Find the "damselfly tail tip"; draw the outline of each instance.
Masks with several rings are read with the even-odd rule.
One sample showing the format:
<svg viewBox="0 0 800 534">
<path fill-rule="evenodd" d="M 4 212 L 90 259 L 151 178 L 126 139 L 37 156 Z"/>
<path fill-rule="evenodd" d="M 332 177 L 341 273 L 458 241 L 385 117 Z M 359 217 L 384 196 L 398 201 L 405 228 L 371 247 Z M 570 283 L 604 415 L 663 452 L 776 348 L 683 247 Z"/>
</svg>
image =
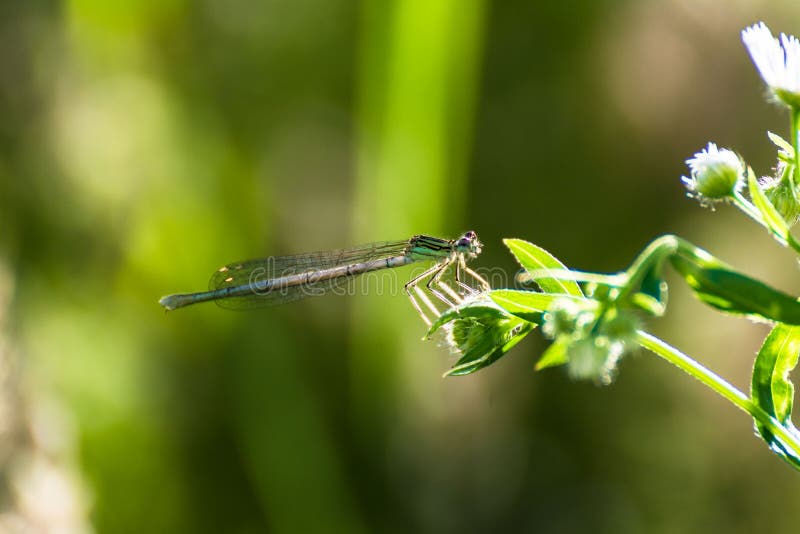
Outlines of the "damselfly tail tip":
<svg viewBox="0 0 800 534">
<path fill-rule="evenodd" d="M 181 295 L 169 295 L 163 297 L 158 301 L 161 306 L 165 308 L 165 311 L 171 311 L 175 309 L 180 306 L 179 300 L 177 297 Z"/>
</svg>

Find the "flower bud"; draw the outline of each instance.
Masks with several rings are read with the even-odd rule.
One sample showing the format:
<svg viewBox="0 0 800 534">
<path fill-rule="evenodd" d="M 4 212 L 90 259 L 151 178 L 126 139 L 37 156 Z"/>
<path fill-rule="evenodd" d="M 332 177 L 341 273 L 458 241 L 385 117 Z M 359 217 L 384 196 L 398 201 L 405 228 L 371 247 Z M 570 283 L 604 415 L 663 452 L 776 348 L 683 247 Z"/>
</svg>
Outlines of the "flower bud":
<svg viewBox="0 0 800 534">
<path fill-rule="evenodd" d="M 552 306 L 543 316 L 542 333 L 548 338 L 553 339 L 562 335 L 571 335 L 575 334 L 582 335 L 581 331 L 593 324 L 596 318 L 595 316 L 597 305 L 592 301 L 588 301 L 581 303 L 568 299 L 559 299 Z"/>
<path fill-rule="evenodd" d="M 568 350 L 568 373 L 572 378 L 580 380 L 591 380 L 601 385 L 607 385 L 612 382 L 620 359 L 624 352 L 624 345 L 605 336 L 595 336 L 578 340 L 571 345 Z"/>
<path fill-rule="evenodd" d="M 713 201 L 732 197 L 737 190 L 742 187 L 744 169 L 741 161 L 735 153 L 727 149 L 718 149 L 715 143 L 709 143 L 707 148 L 702 150 L 686 161 L 691 171 L 691 178 L 683 177 L 682 180 L 689 191 L 690 195 L 694 195 L 703 201 Z"/>
</svg>

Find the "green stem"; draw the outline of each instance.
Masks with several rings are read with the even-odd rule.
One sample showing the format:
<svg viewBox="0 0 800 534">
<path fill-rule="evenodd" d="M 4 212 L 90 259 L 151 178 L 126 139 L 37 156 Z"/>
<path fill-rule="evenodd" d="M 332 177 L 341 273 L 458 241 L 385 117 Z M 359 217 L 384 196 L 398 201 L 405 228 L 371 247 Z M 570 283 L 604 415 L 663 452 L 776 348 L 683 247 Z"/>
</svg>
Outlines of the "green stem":
<svg viewBox="0 0 800 534">
<path fill-rule="evenodd" d="M 678 236 L 668 234 L 655 239 L 642 251 L 626 272 L 626 283 L 621 289 L 617 300 L 622 301 L 639 288 L 646 275 L 658 265 L 658 269 L 667 259 L 676 254 L 682 254 L 694 258 L 707 256 L 706 252 Z"/>
<path fill-rule="evenodd" d="M 800 184 L 800 138 L 798 130 L 800 127 L 800 108 L 794 107 L 790 110 L 791 120 L 791 140 L 794 151 L 794 172 L 791 178 L 791 191 L 796 199 L 798 188 L 798 184 Z M 789 244 L 796 252 L 800 253 L 800 245 L 790 233 L 789 235 Z"/>
<path fill-rule="evenodd" d="M 639 287 L 647 273 L 656 265 L 662 265 L 664 260 L 681 248 L 685 242 L 676 236 L 672 235 L 664 235 L 651 242 L 639 255 L 628 270 L 626 272 L 626 282 L 619 295 L 618 300 L 623 301 L 631 293 Z"/>
<path fill-rule="evenodd" d="M 800 456 L 800 442 L 797 437 L 778 421 L 752 402 L 747 396 L 721 377 L 692 359 L 687 355 L 656 337 L 644 331 L 637 331 L 637 340 L 640 345 L 681 369 L 701 382 L 761 423 L 789 449 L 795 454 Z"/>
<path fill-rule="evenodd" d="M 800 243 L 794 238 L 792 234 L 788 234 L 788 241 L 787 241 L 790 247 L 796 252 L 800 253 Z"/>
<path fill-rule="evenodd" d="M 794 238 L 792 234 L 788 232 L 785 239 L 775 235 L 769 224 L 765 221 L 763 216 L 757 208 L 737 191 L 733 196 L 733 201 L 736 206 L 752 219 L 773 234 L 782 245 L 791 247 L 795 252 L 800 253 L 800 243 Z"/>
<path fill-rule="evenodd" d="M 800 142 L 798 134 L 798 128 L 800 128 L 800 108 L 791 108 L 790 114 L 791 118 L 791 140 L 794 150 L 795 162 L 795 170 L 792 182 L 793 189 L 791 190 L 796 191 L 797 185 L 800 181 Z"/>
<path fill-rule="evenodd" d="M 750 202 L 738 191 L 736 191 L 733 196 L 733 203 L 748 216 L 769 230 L 769 226 L 767 225 L 758 209 Z"/>
</svg>

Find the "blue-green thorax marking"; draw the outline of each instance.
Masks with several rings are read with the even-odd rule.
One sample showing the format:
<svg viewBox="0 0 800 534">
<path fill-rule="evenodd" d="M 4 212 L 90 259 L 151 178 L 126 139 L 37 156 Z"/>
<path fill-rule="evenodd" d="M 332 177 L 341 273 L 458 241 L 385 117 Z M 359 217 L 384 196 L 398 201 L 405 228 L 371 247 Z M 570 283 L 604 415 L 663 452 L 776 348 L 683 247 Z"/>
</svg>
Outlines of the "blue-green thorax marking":
<svg viewBox="0 0 800 534">
<path fill-rule="evenodd" d="M 416 261 L 436 260 L 461 255 L 468 259 L 476 258 L 480 253 L 482 246 L 474 231 L 468 231 L 457 239 L 451 240 L 447 240 L 431 236 L 423 235 L 418 235 L 411 238 L 409 242 L 409 248 L 407 253 Z"/>
</svg>

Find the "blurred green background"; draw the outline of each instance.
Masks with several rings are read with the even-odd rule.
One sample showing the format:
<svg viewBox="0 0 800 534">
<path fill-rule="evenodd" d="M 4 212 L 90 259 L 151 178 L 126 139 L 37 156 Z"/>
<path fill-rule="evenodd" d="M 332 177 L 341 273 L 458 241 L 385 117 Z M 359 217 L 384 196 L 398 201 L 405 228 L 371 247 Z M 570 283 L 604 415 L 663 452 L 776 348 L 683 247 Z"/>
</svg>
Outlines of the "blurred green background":
<svg viewBox="0 0 800 534">
<path fill-rule="evenodd" d="M 683 374 L 647 353 L 628 359 L 611 388 L 571 382 L 559 368 L 534 375 L 532 365 L 544 345 L 536 332 L 497 364 L 470 377 L 441 379 L 456 357 L 435 341 L 422 342 L 424 327 L 402 295 L 331 296 L 239 314 L 208 304 L 165 314 L 156 301 L 169 292 L 203 289 L 217 266 L 247 257 L 304 252 L 427 233 L 452 237 L 474 228 L 486 246 L 476 266 L 516 270 L 500 239 L 517 236 L 539 243 L 576 269 L 604 271 L 622 270 L 650 238 L 676 232 L 743 270 L 799 293 L 797 262 L 754 225 L 725 207 L 712 214 L 686 198 L 679 181 L 685 160 L 711 140 L 738 150 L 763 175 L 775 162 L 765 130 L 786 135 L 787 118 L 762 98 L 766 92 L 738 38 L 740 29 L 762 19 L 776 32 L 800 33 L 800 9 L 793 0 L 571 0 L 560 2 L 269 0 L 0 2 L 0 529 L 4 532 L 527 532 L 700 533 L 798 532 L 800 479 L 756 438 L 747 417 Z M 675 284 L 668 316 L 650 328 L 746 390 L 753 357 L 767 329 L 746 321 L 718 316 Z"/>
</svg>

